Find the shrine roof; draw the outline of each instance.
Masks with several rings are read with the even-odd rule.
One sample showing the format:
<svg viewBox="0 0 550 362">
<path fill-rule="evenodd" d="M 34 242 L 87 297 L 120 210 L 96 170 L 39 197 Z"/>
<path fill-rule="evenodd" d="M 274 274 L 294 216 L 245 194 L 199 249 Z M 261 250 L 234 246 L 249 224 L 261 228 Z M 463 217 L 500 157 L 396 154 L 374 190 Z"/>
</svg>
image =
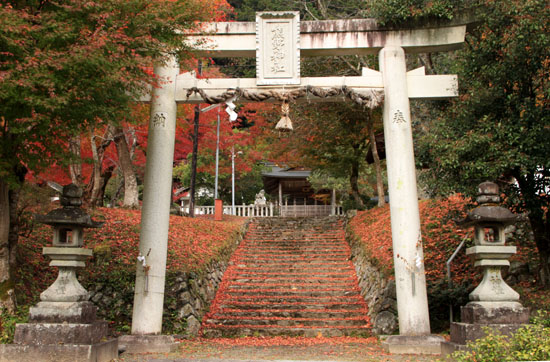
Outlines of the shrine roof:
<svg viewBox="0 0 550 362">
<path fill-rule="evenodd" d="M 303 170 L 280 170 L 278 171 L 262 173 L 262 177 L 267 178 L 305 178 L 309 177 L 311 173 L 311 171 Z"/>
</svg>

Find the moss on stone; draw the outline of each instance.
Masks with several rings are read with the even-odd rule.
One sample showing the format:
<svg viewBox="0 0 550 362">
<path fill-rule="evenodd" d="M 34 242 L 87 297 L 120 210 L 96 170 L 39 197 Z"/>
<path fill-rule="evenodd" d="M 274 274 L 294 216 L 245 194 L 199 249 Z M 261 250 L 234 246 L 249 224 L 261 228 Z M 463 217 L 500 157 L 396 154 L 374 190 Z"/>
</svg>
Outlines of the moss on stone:
<svg viewBox="0 0 550 362">
<path fill-rule="evenodd" d="M 2 282 L 0 282 L 0 301 L 3 301 L 9 298 L 9 291 L 14 289 L 15 284 L 12 279 L 9 279 Z"/>
</svg>

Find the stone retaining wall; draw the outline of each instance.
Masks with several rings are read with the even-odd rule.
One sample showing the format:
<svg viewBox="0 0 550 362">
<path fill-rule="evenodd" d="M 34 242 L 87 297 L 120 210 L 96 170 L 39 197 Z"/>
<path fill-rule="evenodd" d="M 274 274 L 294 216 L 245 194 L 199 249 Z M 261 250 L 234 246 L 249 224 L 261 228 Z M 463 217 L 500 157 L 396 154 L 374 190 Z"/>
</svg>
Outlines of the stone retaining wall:
<svg viewBox="0 0 550 362">
<path fill-rule="evenodd" d="M 367 254 L 361 242 L 358 237 L 352 234 L 348 226 L 346 226 L 346 238 L 351 248 L 352 257 L 352 261 L 355 267 L 362 295 L 368 305 L 368 314 L 371 320 L 373 327 L 373 333 L 377 335 L 384 334 L 392 334 L 397 331 L 398 326 L 397 313 L 397 306 L 395 284 L 393 277 L 391 278 L 378 267 L 376 265 Z M 352 215 L 348 215 L 347 220 L 348 222 Z"/>
<path fill-rule="evenodd" d="M 235 237 L 234 243 L 228 248 L 223 251 L 219 259 L 211 264 L 203 271 L 199 273 L 191 272 L 167 273 L 167 284 L 165 294 L 165 312 L 163 321 L 164 329 L 172 329 L 167 331 L 185 337 L 192 337 L 196 336 L 200 328 L 202 317 L 208 311 L 228 264 L 230 257 L 243 239 L 248 227 L 247 221 Z M 134 276 L 130 276 L 132 280 L 127 290 L 114 290 L 113 286 L 106 283 L 99 283 L 89 289 L 91 295 L 90 299 L 98 308 L 98 314 L 103 311 L 128 309 L 130 316 L 132 307 Z M 167 321 L 166 315 L 175 316 Z M 167 327 L 167 323 L 173 324 Z M 127 320 L 128 325 L 132 323 Z"/>
</svg>

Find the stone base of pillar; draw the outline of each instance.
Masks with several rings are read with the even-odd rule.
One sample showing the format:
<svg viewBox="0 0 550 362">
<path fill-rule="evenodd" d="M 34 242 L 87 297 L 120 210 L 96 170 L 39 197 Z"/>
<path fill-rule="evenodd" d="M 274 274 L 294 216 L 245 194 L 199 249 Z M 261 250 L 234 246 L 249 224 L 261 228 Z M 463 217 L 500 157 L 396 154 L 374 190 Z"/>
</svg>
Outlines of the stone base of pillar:
<svg viewBox="0 0 550 362">
<path fill-rule="evenodd" d="M 178 343 L 175 342 L 173 336 L 167 335 L 125 335 L 118 338 L 120 349 L 123 353 L 133 354 L 140 353 L 168 353 L 173 352 L 177 349 Z"/>
<path fill-rule="evenodd" d="M 442 346 L 442 353 L 449 354 L 457 350 L 465 350 L 467 343 L 486 336 L 486 329 L 505 335 L 510 335 L 529 322 L 529 309 L 516 302 L 471 302 L 461 308 L 461 318 L 462 322 L 452 322 L 450 328 L 450 342 L 445 342 Z"/>
<path fill-rule="evenodd" d="M 415 336 L 395 335 L 386 338 L 382 343 L 383 348 L 388 352 L 394 354 L 441 354 L 441 343 L 445 341 L 442 337 L 434 335 Z"/>
<path fill-rule="evenodd" d="M 105 362 L 114 360 L 118 358 L 118 347 L 117 338 L 103 342 L 90 345 L 64 344 L 36 345 L 24 345 L 20 344 L 0 345 L 0 362 L 8 361 L 29 362 L 35 362 L 39 361 L 50 362 Z"/>
</svg>

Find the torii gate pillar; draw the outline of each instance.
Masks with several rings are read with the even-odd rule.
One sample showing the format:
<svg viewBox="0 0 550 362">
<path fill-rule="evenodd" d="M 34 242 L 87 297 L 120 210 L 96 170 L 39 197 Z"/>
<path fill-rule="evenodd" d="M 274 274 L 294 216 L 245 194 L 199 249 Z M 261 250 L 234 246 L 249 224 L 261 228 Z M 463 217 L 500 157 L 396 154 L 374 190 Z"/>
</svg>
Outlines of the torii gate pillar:
<svg viewBox="0 0 550 362">
<path fill-rule="evenodd" d="M 383 79 L 385 97 L 383 117 L 389 194 L 395 278 L 400 336 L 391 336 L 386 340 L 385 347 L 392 353 L 440 353 L 440 338 L 430 335 L 430 328 L 421 234 L 411 120 L 407 79 L 405 53 L 402 47 L 387 44 L 379 53 L 380 69 Z"/>
<path fill-rule="evenodd" d="M 154 88 L 151 103 L 151 114 L 148 135 L 147 160 L 145 174 L 141 223 L 140 244 L 138 264 L 136 275 L 135 291 L 132 324 L 132 335 L 157 335 L 161 333 L 164 296 L 170 206 L 171 200 L 172 174 L 174 151 L 177 106 L 175 98 L 176 77 L 179 71 L 175 57 L 171 56 L 165 65 L 155 67 L 155 72 L 160 78 L 162 83 L 160 87 Z"/>
</svg>

